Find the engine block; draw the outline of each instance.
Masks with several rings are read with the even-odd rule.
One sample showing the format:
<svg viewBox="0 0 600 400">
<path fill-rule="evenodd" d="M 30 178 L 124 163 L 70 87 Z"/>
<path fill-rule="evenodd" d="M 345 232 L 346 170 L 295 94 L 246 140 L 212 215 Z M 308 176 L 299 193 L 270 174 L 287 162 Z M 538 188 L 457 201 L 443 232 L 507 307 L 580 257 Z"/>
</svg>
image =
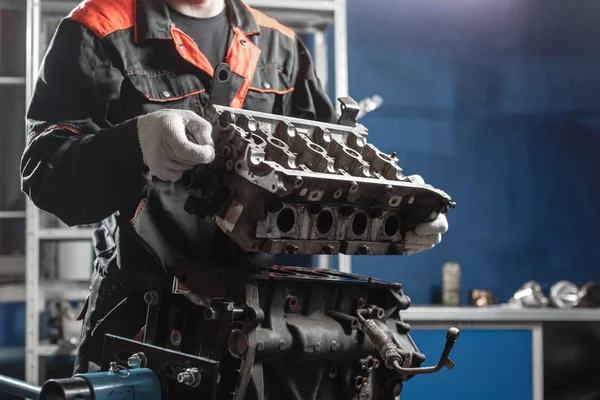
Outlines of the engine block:
<svg viewBox="0 0 600 400">
<path fill-rule="evenodd" d="M 342 115 L 336 125 L 214 105 L 206 110 L 205 116 L 213 125 L 213 136 L 217 158 L 210 166 L 200 166 L 185 175 L 183 181 L 189 195 L 185 210 L 193 214 L 212 215 L 217 225 L 245 251 L 278 254 L 320 254 L 379 255 L 404 253 L 403 235 L 419 223 L 447 211 L 455 205 L 446 193 L 429 185 L 420 183 L 403 174 L 395 154 L 385 154 L 367 140 L 368 130 L 354 121 L 359 108 L 351 98 L 341 99 Z"/>
</svg>

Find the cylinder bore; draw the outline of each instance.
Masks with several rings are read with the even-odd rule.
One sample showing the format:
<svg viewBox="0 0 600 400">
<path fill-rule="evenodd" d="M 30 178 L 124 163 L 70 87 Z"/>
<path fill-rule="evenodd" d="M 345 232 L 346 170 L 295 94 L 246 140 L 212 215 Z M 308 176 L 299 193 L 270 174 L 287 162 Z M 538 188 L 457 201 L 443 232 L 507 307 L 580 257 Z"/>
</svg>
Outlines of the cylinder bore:
<svg viewBox="0 0 600 400">
<path fill-rule="evenodd" d="M 329 233 L 333 227 L 334 218 L 332 213 L 328 210 L 322 210 L 318 215 L 316 221 L 316 229 L 320 234 L 325 235 Z"/>
<path fill-rule="evenodd" d="M 359 236 L 363 235 L 366 232 L 368 221 L 366 214 L 363 212 L 358 212 L 354 217 L 352 223 L 352 231 L 354 235 Z"/>
<path fill-rule="evenodd" d="M 296 217 L 294 211 L 289 208 L 283 208 L 279 213 L 276 222 L 278 230 L 283 233 L 287 233 L 291 231 L 294 227 L 296 221 Z"/>
<path fill-rule="evenodd" d="M 384 225 L 384 231 L 386 235 L 390 237 L 393 236 L 398 232 L 399 228 L 399 221 L 397 216 L 393 215 L 389 215 L 386 219 Z"/>
</svg>

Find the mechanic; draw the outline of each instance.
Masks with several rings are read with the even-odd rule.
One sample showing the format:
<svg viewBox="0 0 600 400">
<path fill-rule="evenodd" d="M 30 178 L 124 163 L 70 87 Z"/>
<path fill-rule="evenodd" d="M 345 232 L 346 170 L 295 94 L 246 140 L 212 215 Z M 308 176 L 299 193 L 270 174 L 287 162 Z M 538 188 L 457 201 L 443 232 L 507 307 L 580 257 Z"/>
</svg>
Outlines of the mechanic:
<svg viewBox="0 0 600 400">
<path fill-rule="evenodd" d="M 243 255 L 208 218 L 195 218 L 184 212 L 183 204 L 187 195 L 180 179 L 184 171 L 197 165 L 210 163 L 215 158 L 210 125 L 202 116 L 204 107 L 209 103 L 214 69 L 223 61 L 230 66 L 232 74 L 225 105 L 281 115 L 332 122 L 336 119 L 333 106 L 323 91 L 306 47 L 290 28 L 237 0 L 86 0 L 61 21 L 44 59 L 27 116 L 28 142 L 21 162 L 22 188 L 37 207 L 53 214 L 69 226 L 102 223 L 93 238 L 95 254 L 90 293 L 80 317 L 83 321 L 82 339 L 75 365 L 75 373 L 96 371 L 100 362 L 104 333 L 133 338 L 144 327 L 146 308 L 142 295 L 151 288 L 168 291 L 172 282 L 169 266 L 180 256 L 200 261 L 269 263 L 271 257 Z M 446 218 L 442 215 L 432 222 L 424 223 L 407 237 L 408 254 L 434 247 L 447 229 Z"/>
</svg>

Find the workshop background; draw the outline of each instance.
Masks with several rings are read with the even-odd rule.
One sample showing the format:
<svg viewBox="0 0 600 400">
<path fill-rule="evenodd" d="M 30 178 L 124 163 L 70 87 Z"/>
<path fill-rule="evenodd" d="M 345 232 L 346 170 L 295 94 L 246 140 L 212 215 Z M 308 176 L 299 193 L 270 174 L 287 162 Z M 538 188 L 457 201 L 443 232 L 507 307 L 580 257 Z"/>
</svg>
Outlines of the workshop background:
<svg viewBox="0 0 600 400">
<path fill-rule="evenodd" d="M 547 296 L 558 281 L 568 281 L 578 288 L 588 282 L 600 282 L 600 224 L 598 176 L 600 172 L 600 2 L 593 0 L 368 0 L 347 0 L 348 87 L 350 95 L 357 100 L 378 94 L 384 103 L 361 120 L 370 130 L 370 141 L 387 153 L 396 152 L 406 174 L 419 173 L 429 183 L 448 192 L 458 204 L 448 215 L 450 229 L 436 249 L 409 257 L 375 256 L 351 258 L 351 272 L 403 283 L 414 310 L 404 317 L 415 329 L 413 337 L 430 364 L 436 363 L 447 326 L 456 325 L 464 332 L 453 353 L 456 369 L 413 379 L 406 384 L 402 400 L 434 398 L 467 399 L 599 399 L 598 369 L 593 362 L 599 351 L 598 321 L 600 312 L 578 308 L 566 310 L 528 310 L 470 306 L 472 289 L 490 290 L 499 303 L 506 303 L 525 282 L 536 281 Z M 14 10 L 16 1 L 2 0 L 0 9 L 0 244 L 0 373 L 25 377 L 25 305 L 23 295 L 25 263 L 25 201 L 19 190 L 18 165 L 23 145 L 23 112 L 25 105 L 24 13 Z M 78 293 L 86 292 L 88 271 L 81 264 L 91 265 L 91 246 L 77 241 L 42 245 L 42 267 L 47 264 L 43 278 L 50 282 L 64 275 L 75 276 Z M 442 306 L 442 266 L 450 261 L 460 266 L 460 307 Z M 42 354 L 48 353 L 41 368 L 47 377 L 68 375 L 71 360 L 55 347 L 42 347 Z M 62 340 L 56 304 L 48 304 L 40 330 L 54 345 Z M 334 27 L 328 28 L 330 98 L 335 99 Z M 79 306 L 74 293 L 65 305 L 72 314 Z M 315 257 L 285 261 L 317 266 Z M 42 28 L 45 39 L 52 35 L 51 25 Z M 339 265 L 337 257 L 330 258 L 334 268 Z M 52 228 L 45 233 L 54 240 Z M 55 292 L 65 289 L 56 284 Z"/>
</svg>

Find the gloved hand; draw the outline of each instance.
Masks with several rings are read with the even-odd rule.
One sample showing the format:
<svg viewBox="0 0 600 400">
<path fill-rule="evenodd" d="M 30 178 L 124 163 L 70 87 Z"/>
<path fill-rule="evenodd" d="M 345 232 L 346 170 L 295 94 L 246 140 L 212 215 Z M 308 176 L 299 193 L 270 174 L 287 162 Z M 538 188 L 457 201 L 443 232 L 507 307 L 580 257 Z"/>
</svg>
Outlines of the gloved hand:
<svg viewBox="0 0 600 400">
<path fill-rule="evenodd" d="M 436 245 L 441 242 L 441 235 L 448 231 L 448 223 L 446 215 L 434 213 L 430 218 L 432 221 L 420 223 L 416 227 L 414 231 L 407 232 L 404 237 L 405 249 L 407 255 L 412 255 L 432 248 Z M 413 182 L 421 184 L 425 183 L 422 177 L 418 175 L 408 176 Z"/>
<path fill-rule="evenodd" d="M 192 111 L 186 110 L 179 110 L 163 109 L 138 117 L 137 124 L 137 131 L 144 162 L 149 168 L 151 173 L 159 179 L 167 181 L 178 181 L 182 176 L 184 172 L 199 164 L 207 164 L 213 161 L 215 157 L 214 144 L 211 136 L 212 128 L 210 123 Z"/>
</svg>

